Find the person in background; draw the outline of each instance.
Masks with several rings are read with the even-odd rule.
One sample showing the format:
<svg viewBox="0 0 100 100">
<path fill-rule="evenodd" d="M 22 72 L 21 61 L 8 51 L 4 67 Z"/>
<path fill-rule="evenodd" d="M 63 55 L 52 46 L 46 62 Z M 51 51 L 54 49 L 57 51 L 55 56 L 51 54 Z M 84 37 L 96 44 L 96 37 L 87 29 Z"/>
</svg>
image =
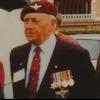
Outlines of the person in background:
<svg viewBox="0 0 100 100">
<path fill-rule="evenodd" d="M 58 31 L 56 31 L 55 34 L 61 39 L 69 43 L 76 45 L 80 45 L 80 42 L 76 39 L 72 37 L 69 35 L 62 33 Z"/>
<path fill-rule="evenodd" d="M 4 98 L 3 90 L 4 88 L 4 72 L 3 65 L 0 61 L 0 98 Z"/>
<path fill-rule="evenodd" d="M 52 99 L 67 98 L 95 98 L 95 91 L 96 93 L 95 86 L 95 71 L 91 62 L 89 54 L 87 50 L 78 45 L 75 45 L 59 38 L 55 33 L 57 29 L 57 21 L 56 17 L 58 13 L 55 5 L 45 0 L 39 0 L 41 1 L 36 1 L 28 4 L 24 7 L 21 13 L 21 20 L 23 21 L 25 30 L 25 34 L 26 38 L 28 41 L 28 43 L 12 49 L 10 55 L 11 70 L 12 82 L 13 86 L 14 98 L 32 98 L 30 99 L 37 98 L 43 98 L 41 99 L 54 98 Z"/>
<path fill-rule="evenodd" d="M 25 0 L 0 0 L 0 8 L 1 8 L 8 11 L 12 11 L 12 10 L 24 7 L 27 3 Z"/>
</svg>

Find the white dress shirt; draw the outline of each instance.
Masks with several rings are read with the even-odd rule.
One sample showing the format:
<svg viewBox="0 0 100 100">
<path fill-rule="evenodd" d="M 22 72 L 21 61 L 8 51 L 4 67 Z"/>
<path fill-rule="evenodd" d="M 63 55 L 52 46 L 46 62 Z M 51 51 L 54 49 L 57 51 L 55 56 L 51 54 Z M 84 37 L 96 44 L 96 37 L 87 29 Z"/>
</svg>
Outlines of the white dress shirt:
<svg viewBox="0 0 100 100">
<path fill-rule="evenodd" d="M 49 63 L 50 61 L 50 59 L 53 53 L 56 43 L 56 38 L 54 34 L 52 34 L 49 39 L 45 41 L 42 45 L 40 45 L 41 50 L 40 55 L 41 59 L 40 68 L 39 81 L 38 80 L 37 92 L 42 81 L 46 71 Z M 29 79 L 29 77 L 31 66 L 32 60 L 35 54 L 34 49 L 37 47 L 34 45 L 32 45 L 31 48 L 29 55 L 29 57 L 27 67 L 26 79 L 25 86 L 27 87 Z"/>
</svg>

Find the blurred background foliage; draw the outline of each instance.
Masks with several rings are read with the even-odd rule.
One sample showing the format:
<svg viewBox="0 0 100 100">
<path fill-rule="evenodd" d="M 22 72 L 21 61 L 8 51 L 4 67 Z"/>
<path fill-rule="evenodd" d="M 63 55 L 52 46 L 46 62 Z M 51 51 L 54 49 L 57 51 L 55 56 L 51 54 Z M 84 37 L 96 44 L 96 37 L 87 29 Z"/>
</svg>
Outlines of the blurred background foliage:
<svg viewBox="0 0 100 100">
<path fill-rule="evenodd" d="M 60 31 L 61 33 L 70 35 L 81 34 L 100 34 L 100 31 Z"/>
</svg>

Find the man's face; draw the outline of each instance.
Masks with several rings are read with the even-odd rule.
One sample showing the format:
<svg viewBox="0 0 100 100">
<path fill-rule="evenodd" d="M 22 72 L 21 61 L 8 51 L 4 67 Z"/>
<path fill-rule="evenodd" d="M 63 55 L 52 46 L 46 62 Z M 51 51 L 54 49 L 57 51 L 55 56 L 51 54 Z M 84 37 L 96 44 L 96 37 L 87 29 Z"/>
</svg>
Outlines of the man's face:
<svg viewBox="0 0 100 100">
<path fill-rule="evenodd" d="M 44 41 L 48 39 L 50 35 L 53 31 L 54 23 L 52 19 L 51 19 L 49 15 L 41 13 L 29 13 L 25 15 L 24 18 L 25 33 L 25 35 L 28 41 L 36 45 L 39 45 L 43 43 Z"/>
</svg>

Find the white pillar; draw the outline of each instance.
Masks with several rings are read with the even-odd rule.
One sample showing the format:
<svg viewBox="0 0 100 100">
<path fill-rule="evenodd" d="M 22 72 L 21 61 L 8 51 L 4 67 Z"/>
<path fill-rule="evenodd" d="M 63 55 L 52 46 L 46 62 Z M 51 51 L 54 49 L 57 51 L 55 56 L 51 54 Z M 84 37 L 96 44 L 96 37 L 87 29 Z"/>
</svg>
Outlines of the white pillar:
<svg viewBox="0 0 100 100">
<path fill-rule="evenodd" d="M 95 18 L 96 15 L 95 10 L 95 6 L 96 0 L 92 0 L 91 5 L 91 13 Z"/>
</svg>

